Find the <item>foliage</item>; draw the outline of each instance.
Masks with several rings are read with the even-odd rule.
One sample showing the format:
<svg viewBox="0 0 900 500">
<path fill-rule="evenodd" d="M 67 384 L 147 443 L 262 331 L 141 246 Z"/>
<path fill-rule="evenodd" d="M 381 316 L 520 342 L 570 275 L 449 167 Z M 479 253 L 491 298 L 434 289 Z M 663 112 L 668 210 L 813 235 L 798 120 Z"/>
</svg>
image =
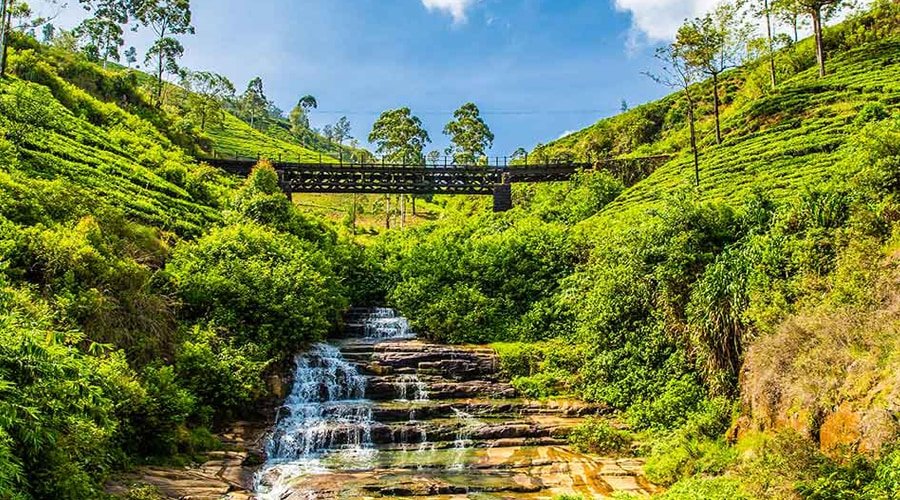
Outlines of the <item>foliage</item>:
<svg viewBox="0 0 900 500">
<path fill-rule="evenodd" d="M 551 335 L 546 329 L 560 313 L 552 304 L 540 302 L 540 298 L 549 296 L 558 285 L 559 279 L 572 271 L 574 255 L 564 227 L 560 224 L 546 224 L 532 217 L 484 214 L 472 217 L 459 217 L 451 224 L 423 227 L 384 241 L 385 249 L 391 256 L 386 264 L 386 271 L 396 275 L 398 281 L 388 299 L 415 320 L 414 325 L 423 333 L 435 339 L 454 342 L 481 342 L 504 339 L 511 340 L 510 331 L 519 339 L 541 339 Z"/>
<path fill-rule="evenodd" d="M 273 232 L 258 224 L 247 222 L 216 229 L 195 242 L 179 245 L 166 269 L 185 302 L 189 316 L 210 321 L 215 326 L 225 328 L 238 344 L 256 344 L 272 356 L 296 350 L 306 342 L 315 341 L 324 337 L 339 312 L 346 304 L 330 263 L 310 244 L 293 235 Z"/>
<path fill-rule="evenodd" d="M 419 118 L 411 114 L 410 108 L 403 108 L 386 111 L 377 119 L 369 136 L 369 142 L 376 144 L 378 153 L 383 155 L 388 161 L 410 164 L 419 164 L 424 163 L 424 147 L 431 141 L 428 134 L 424 129 Z"/>
<path fill-rule="evenodd" d="M 568 438 L 571 445 L 578 451 L 605 455 L 626 453 L 631 443 L 631 437 L 628 432 L 613 427 L 607 420 L 599 418 L 593 418 L 585 421 L 574 429 Z"/>
<path fill-rule="evenodd" d="M 481 161 L 487 150 L 493 145 L 494 135 L 481 116 L 478 107 L 472 103 L 466 103 L 454 112 L 454 120 L 448 123 L 444 129 L 444 134 L 449 136 L 454 150 L 453 155 L 455 162 L 462 164 L 471 164 Z"/>
</svg>

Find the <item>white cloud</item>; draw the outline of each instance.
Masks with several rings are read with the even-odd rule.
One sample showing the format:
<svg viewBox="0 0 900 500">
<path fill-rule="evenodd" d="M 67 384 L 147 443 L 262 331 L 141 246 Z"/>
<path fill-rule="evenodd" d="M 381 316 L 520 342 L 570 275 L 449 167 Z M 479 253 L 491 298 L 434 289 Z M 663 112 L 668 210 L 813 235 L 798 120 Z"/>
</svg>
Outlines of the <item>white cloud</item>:
<svg viewBox="0 0 900 500">
<path fill-rule="evenodd" d="M 613 0 L 616 9 L 620 11 L 630 13 L 632 17 L 632 42 L 643 40 L 654 42 L 668 41 L 673 39 L 678 28 L 685 19 L 696 17 L 711 10 L 717 4 L 719 0 Z"/>
<path fill-rule="evenodd" d="M 461 23 L 466 21 L 467 17 L 467 10 L 479 0 L 422 0 L 423 5 L 429 10 L 435 10 L 445 12 L 451 15 L 455 23 Z"/>
</svg>

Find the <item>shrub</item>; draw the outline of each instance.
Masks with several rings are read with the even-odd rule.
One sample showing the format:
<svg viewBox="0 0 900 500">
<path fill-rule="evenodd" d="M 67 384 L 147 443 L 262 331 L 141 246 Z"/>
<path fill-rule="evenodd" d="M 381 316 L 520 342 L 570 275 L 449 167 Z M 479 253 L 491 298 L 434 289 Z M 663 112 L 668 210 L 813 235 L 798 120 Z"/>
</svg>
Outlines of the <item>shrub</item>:
<svg viewBox="0 0 900 500">
<path fill-rule="evenodd" d="M 569 436 L 569 442 L 577 451 L 608 455 L 615 455 L 627 452 L 632 442 L 631 436 L 628 432 L 615 428 L 606 420 L 599 418 L 590 418 L 577 426 Z"/>
<path fill-rule="evenodd" d="M 185 303 L 190 317 L 208 321 L 216 327 L 223 328 L 238 344 L 256 344 L 271 357 L 285 356 L 295 351 L 302 343 L 322 339 L 346 304 L 344 291 L 327 260 L 313 245 L 294 236 L 276 232 L 254 223 L 241 223 L 218 229 L 192 243 L 183 243 L 177 247 L 166 270 Z"/>
<path fill-rule="evenodd" d="M 879 121 L 887 118 L 891 115 L 889 113 L 882 103 L 878 102 L 870 102 L 863 105 L 855 119 L 856 124 L 861 125 L 875 121 Z"/>
<path fill-rule="evenodd" d="M 697 477 L 683 480 L 676 483 L 667 491 L 657 498 L 665 500 L 750 500 L 754 498 L 744 491 L 739 479 L 726 477 Z"/>
<path fill-rule="evenodd" d="M 184 340 L 177 349 L 175 360 L 175 368 L 181 384 L 188 389 L 198 398 L 198 403 L 209 410 L 201 410 L 201 415 L 216 410 L 225 417 L 235 413 L 239 415 L 265 394 L 262 376 L 267 365 L 264 351 L 252 344 L 247 344 L 236 347 L 232 345 L 227 338 L 220 338 L 213 329 L 196 326 L 189 330 Z"/>
</svg>

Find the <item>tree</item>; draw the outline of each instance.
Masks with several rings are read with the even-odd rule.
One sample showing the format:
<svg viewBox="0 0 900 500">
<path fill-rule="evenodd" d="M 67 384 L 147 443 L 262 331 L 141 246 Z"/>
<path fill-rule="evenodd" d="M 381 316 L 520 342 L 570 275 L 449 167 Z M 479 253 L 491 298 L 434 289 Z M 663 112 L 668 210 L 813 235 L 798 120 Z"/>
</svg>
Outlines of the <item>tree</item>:
<svg viewBox="0 0 900 500">
<path fill-rule="evenodd" d="M 132 46 L 127 49 L 124 54 L 126 62 L 130 69 L 137 61 L 137 52 L 136 48 Z"/>
<path fill-rule="evenodd" d="M 681 47 L 677 43 L 657 49 L 655 56 L 662 64 L 661 72 L 657 74 L 649 73 L 643 73 L 660 84 L 670 88 L 681 90 L 687 103 L 690 135 L 690 144 L 693 156 L 695 179 L 695 185 L 699 186 L 700 182 L 699 169 L 699 153 L 697 145 L 695 118 L 696 101 L 692 87 L 698 82 L 698 72 L 696 68 L 687 62 L 685 55 L 681 52 Z"/>
<path fill-rule="evenodd" d="M 405 107 L 383 112 L 375 123 L 368 141 L 377 145 L 377 153 L 383 155 L 388 161 L 409 164 L 419 164 L 423 162 L 423 151 L 426 144 L 431 142 L 429 135 L 423 127 L 420 119 L 412 115 L 409 108 Z"/>
<path fill-rule="evenodd" d="M 426 155 L 426 159 L 429 165 L 430 164 L 436 167 L 439 163 L 441 158 L 441 152 L 438 150 L 432 150 Z"/>
<path fill-rule="evenodd" d="M 513 161 L 525 160 L 527 158 L 528 154 L 527 150 L 525 148 L 519 147 L 513 153 L 511 157 Z"/>
<path fill-rule="evenodd" d="M 444 134 L 449 136 L 454 147 L 453 151 L 454 161 L 461 163 L 474 163 L 484 157 L 486 150 L 493 145 L 494 135 L 481 117 L 478 107 L 472 103 L 466 103 L 454 112 L 454 120 L 448 123 L 444 129 Z"/>
<path fill-rule="evenodd" d="M 826 76 L 826 55 L 824 50 L 823 29 L 823 22 L 837 14 L 843 8 L 849 5 L 848 0 L 796 0 L 796 2 L 803 12 L 810 16 L 813 26 L 815 42 L 817 63 L 820 77 Z"/>
<path fill-rule="evenodd" d="M 762 5 L 754 5 L 761 8 L 753 14 L 764 17 L 766 28 L 766 55 L 769 61 L 770 77 L 771 84 L 773 89 L 777 87 L 777 76 L 775 58 L 775 45 L 773 31 L 772 17 L 773 13 L 772 5 L 772 0 L 762 0 Z"/>
<path fill-rule="evenodd" d="M 56 27 L 52 23 L 48 23 L 43 26 L 42 31 L 42 41 L 47 44 L 51 43 L 55 37 L 56 31 Z"/>
<path fill-rule="evenodd" d="M 314 96 L 306 95 L 299 99 L 298 103 L 292 110 L 289 116 L 289 120 L 291 124 L 291 132 L 297 136 L 303 136 L 310 128 L 308 116 L 311 109 L 315 109 L 318 105 Z"/>
<path fill-rule="evenodd" d="M 129 6 L 126 0 L 79 0 L 84 9 L 93 12 L 93 17 L 84 20 L 76 30 L 79 35 L 87 38 L 90 44 L 94 46 L 106 69 L 109 59 L 120 61 L 119 47 L 124 46 L 124 31 L 122 27 L 129 19 Z"/>
<path fill-rule="evenodd" d="M 346 116 L 342 116 L 332 127 L 332 139 L 340 145 L 343 145 L 344 140 L 350 137 L 351 124 L 349 120 Z"/>
<path fill-rule="evenodd" d="M 752 27 L 744 21 L 737 6 L 727 2 L 719 5 L 713 12 L 686 22 L 677 32 L 675 44 L 682 60 L 695 69 L 711 77 L 713 81 L 713 89 L 716 137 L 718 143 L 722 142 L 720 118 L 719 75 L 728 69 L 738 66 L 742 61 Z"/>
<path fill-rule="evenodd" d="M 267 112 L 268 100 L 264 94 L 263 81 L 259 76 L 250 81 L 246 90 L 240 99 L 239 105 L 240 110 L 244 117 L 250 121 L 251 127 L 255 126 L 257 120 L 265 117 Z"/>
<path fill-rule="evenodd" d="M 86 38 L 88 41 L 86 52 L 94 54 L 98 60 L 102 61 L 103 67 L 106 68 L 109 60 L 119 61 L 121 57 L 119 49 L 124 43 L 122 26 L 113 20 L 95 17 L 84 20 L 76 29 L 76 33 L 79 38 Z"/>
<path fill-rule="evenodd" d="M 46 24 L 55 18 L 58 13 L 52 15 L 47 17 L 33 17 L 33 13 L 29 5 L 22 0 L 0 0 L 0 77 L 5 76 L 7 64 L 9 43 L 8 45 L 9 34 L 12 30 L 25 31 L 30 31 L 33 36 L 34 28 Z M 52 5 L 58 5 L 57 0 L 45 0 L 45 3 Z M 15 20 L 18 24 L 12 24 Z"/>
<path fill-rule="evenodd" d="M 157 105 L 162 105 L 162 94 L 164 83 L 163 79 L 166 73 L 173 74 L 177 74 L 181 71 L 178 61 L 184 54 L 184 47 L 176 38 L 166 37 L 157 40 L 150 48 L 146 54 L 144 64 L 148 65 L 154 62 L 156 63 L 156 99 Z"/>
<path fill-rule="evenodd" d="M 776 19 L 792 27 L 793 31 L 793 40 L 796 44 L 799 40 L 799 28 L 805 24 L 802 18 L 803 13 L 803 9 L 798 0 L 771 0 L 771 10 Z"/>
<path fill-rule="evenodd" d="M 156 94 L 157 105 L 161 104 L 163 85 L 163 79 L 165 72 L 176 73 L 178 68 L 176 60 L 184 54 L 184 49 L 181 43 L 173 37 L 177 35 L 191 34 L 195 32 L 191 22 L 190 0 L 131 0 L 131 13 L 142 25 L 151 29 L 156 36 L 156 40 L 146 54 L 145 64 L 149 64 L 153 60 L 156 64 L 157 85 Z"/>
<path fill-rule="evenodd" d="M 201 130 L 205 130 L 208 123 L 215 125 L 221 124 L 225 116 L 224 104 L 235 95 L 235 87 L 229 79 L 221 75 L 210 72 L 192 72 L 188 71 L 184 79 L 183 84 L 188 91 L 188 104 L 190 113 L 200 120 Z"/>
</svg>

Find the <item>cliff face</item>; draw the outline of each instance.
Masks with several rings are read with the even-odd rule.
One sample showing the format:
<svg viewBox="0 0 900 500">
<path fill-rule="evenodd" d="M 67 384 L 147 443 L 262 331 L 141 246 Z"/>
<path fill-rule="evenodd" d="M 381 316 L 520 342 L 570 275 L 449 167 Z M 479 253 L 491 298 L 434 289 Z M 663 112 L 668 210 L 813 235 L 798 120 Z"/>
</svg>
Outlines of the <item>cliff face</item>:
<svg viewBox="0 0 900 500">
<path fill-rule="evenodd" d="M 877 455 L 900 435 L 900 287 L 900 254 L 894 253 L 879 259 L 874 257 L 871 264 L 844 263 L 845 268 L 852 266 L 857 277 L 869 283 L 872 296 L 863 302 L 842 303 L 840 284 L 831 291 L 825 303 L 788 318 L 773 335 L 760 339 L 750 348 L 742 379 L 743 399 L 751 417 L 744 427 L 766 430 L 793 429 L 814 439 L 824 453 L 836 458 L 855 452 Z"/>
</svg>

